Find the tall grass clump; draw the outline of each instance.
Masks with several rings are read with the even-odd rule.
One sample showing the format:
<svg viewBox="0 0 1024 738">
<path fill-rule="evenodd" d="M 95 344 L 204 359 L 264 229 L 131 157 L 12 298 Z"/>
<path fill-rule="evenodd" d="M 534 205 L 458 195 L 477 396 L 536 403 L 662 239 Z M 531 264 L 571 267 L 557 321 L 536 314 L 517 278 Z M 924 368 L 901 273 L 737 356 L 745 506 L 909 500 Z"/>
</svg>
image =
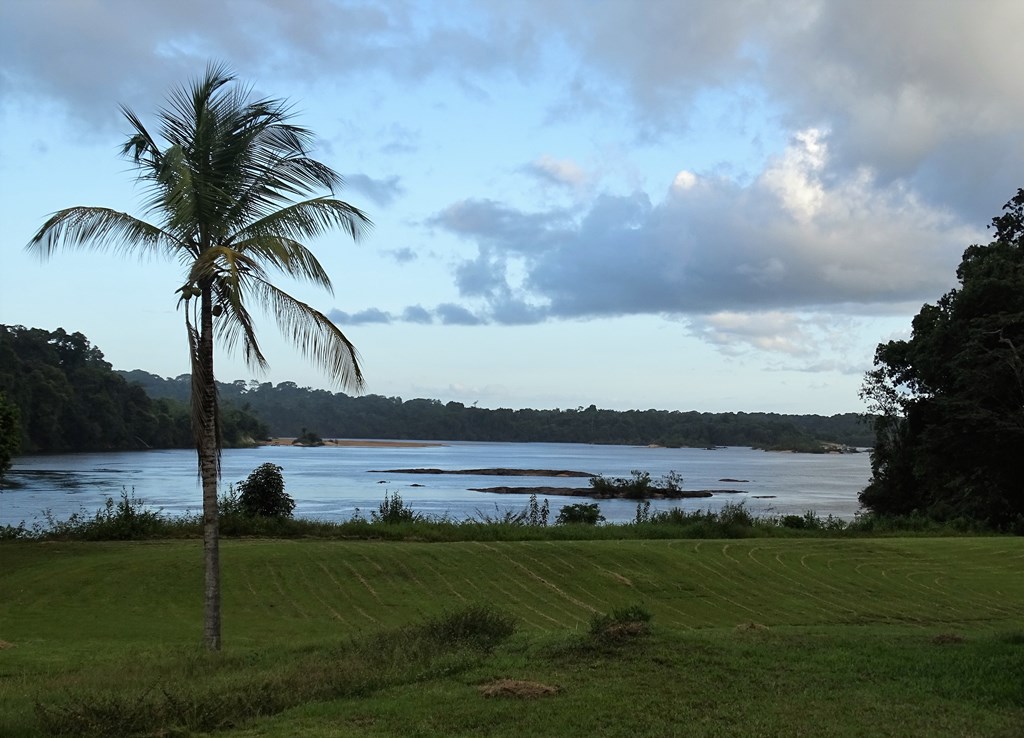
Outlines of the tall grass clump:
<svg viewBox="0 0 1024 738">
<path fill-rule="evenodd" d="M 592 639 L 611 643 L 650 633 L 651 612 L 639 604 L 633 604 L 605 614 L 595 613 L 591 619 L 589 633 Z"/>
<path fill-rule="evenodd" d="M 64 540 L 129 540 L 176 537 L 188 534 L 190 528 L 194 527 L 198 521 L 189 516 L 172 517 L 163 515 L 160 509 L 155 510 L 147 507 L 143 499 L 135 497 L 134 490 L 122 489 L 119 501 L 107 496 L 103 506 L 91 514 L 81 511 L 70 515 L 67 519 L 59 520 L 47 509 L 43 514 L 47 525 L 36 527 L 31 537 Z M 21 526 L 20 531 L 28 538 L 27 529 Z"/>
<path fill-rule="evenodd" d="M 549 500 L 545 499 L 542 503 L 539 502 L 536 494 L 532 493 L 525 509 L 517 511 L 512 509 L 500 510 L 496 507 L 496 515 L 489 515 L 477 510 L 476 515 L 471 521 L 483 525 L 547 527 L 550 514 Z"/>
<path fill-rule="evenodd" d="M 347 697 L 363 696 L 385 689 L 461 672 L 471 667 L 516 631 L 515 618 L 491 607 L 475 605 L 360 639 L 315 648 L 276 652 L 270 656 L 187 655 L 156 670 L 153 678 L 130 688 L 100 689 L 70 684 L 66 693 L 42 695 L 36 703 L 35 718 L 44 734 L 66 736 L 170 736 L 225 730 L 307 703 Z"/>
<path fill-rule="evenodd" d="M 393 524 L 419 522 L 423 521 L 425 517 L 408 506 L 397 492 L 387 493 L 376 511 L 371 511 L 371 522 L 375 524 Z"/>
</svg>

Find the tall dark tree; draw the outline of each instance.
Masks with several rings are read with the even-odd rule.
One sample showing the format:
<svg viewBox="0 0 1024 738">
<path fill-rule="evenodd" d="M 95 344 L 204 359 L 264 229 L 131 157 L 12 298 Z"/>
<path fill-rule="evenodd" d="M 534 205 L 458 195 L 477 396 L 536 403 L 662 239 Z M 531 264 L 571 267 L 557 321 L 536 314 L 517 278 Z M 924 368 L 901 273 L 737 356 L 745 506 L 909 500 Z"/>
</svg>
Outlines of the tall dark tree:
<svg viewBox="0 0 1024 738">
<path fill-rule="evenodd" d="M 121 150 L 135 165 L 148 194 L 143 205 L 152 222 L 104 207 L 74 207 L 55 213 L 28 244 L 46 256 L 62 246 L 172 257 L 184 267 L 184 282 L 177 291 L 179 307 L 183 308 L 191 365 L 192 426 L 203 489 L 205 572 L 204 639 L 209 650 L 221 647 L 217 489 L 220 444 L 218 404 L 214 374 L 215 339 L 228 351 L 241 344 L 246 359 L 253 367 L 263 369 L 267 363 L 258 343 L 250 307 L 256 304 L 270 313 L 295 345 L 343 387 L 359 388 L 363 380 L 354 346 L 323 313 L 279 289 L 270 279 L 274 272 L 332 289 L 327 273 L 303 241 L 340 227 L 355 240 L 370 223 L 366 215 L 350 204 L 318 192 L 334 193 L 343 183 L 337 172 L 308 156 L 312 132 L 292 124 L 289 106 L 281 100 L 254 99 L 250 88 L 239 87 L 224 66 L 211 64 L 203 77 L 171 92 L 155 136 L 130 109 L 121 108 L 133 131 Z"/>
<path fill-rule="evenodd" d="M 1024 519 L 1024 350 L 1024 192 L 1022 188 L 991 223 L 996 237 L 990 244 L 967 247 L 956 275 L 961 285 L 942 296 L 935 305 L 925 304 L 913 321 L 912 337 L 907 341 L 893 341 L 877 346 L 874 369 L 866 377 L 862 393 L 878 414 L 871 482 L 861 495 L 861 502 L 872 511 L 897 514 L 919 513 L 942 519 L 966 517 L 1004 528 Z"/>
<path fill-rule="evenodd" d="M 0 390 L 0 484 L 2 484 L 4 475 L 10 469 L 12 457 L 19 451 L 21 438 L 21 430 L 18 409 L 14 404 L 8 402 L 4 393 Z"/>
</svg>

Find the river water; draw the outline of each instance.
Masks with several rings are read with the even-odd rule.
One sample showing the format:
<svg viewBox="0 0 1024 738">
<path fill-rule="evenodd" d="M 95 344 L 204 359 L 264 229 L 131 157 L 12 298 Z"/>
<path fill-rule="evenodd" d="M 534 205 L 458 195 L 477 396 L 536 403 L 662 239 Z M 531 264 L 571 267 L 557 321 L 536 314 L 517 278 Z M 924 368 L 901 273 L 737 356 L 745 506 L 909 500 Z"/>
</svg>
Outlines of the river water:
<svg viewBox="0 0 1024 738">
<path fill-rule="evenodd" d="M 381 447 L 310 447 L 275 446 L 223 451 L 223 487 L 243 479 L 257 466 L 268 461 L 282 466 L 287 492 L 296 500 L 296 516 L 345 521 L 358 509 L 368 516 L 388 493 L 397 492 L 416 512 L 457 518 L 494 516 L 507 509 L 523 510 L 529 495 L 470 492 L 471 487 L 522 486 L 587 487 L 587 479 L 458 475 L 423 475 L 374 471 L 407 468 L 473 469 L 504 468 L 577 470 L 613 477 L 628 477 L 632 470 L 647 471 L 656 479 L 673 470 L 684 477 L 683 489 L 741 490 L 708 498 L 652 502 L 652 508 L 717 509 L 727 503 L 742 502 L 757 515 L 801 514 L 809 510 L 851 519 L 859 508 L 857 496 L 870 477 L 869 453 L 820 455 L 764 452 L 746 448 L 680 449 L 574 444 L 449 442 L 444 445 L 407 448 Z M 58 520 L 80 511 L 91 513 L 102 506 L 106 497 L 118 498 L 123 490 L 170 515 L 202 508 L 194 450 L 155 450 L 147 451 L 22 456 L 16 458 L 0 493 L 0 525 L 41 522 L 46 509 Z M 601 511 L 609 521 L 622 522 L 634 519 L 635 501 L 600 500 Z M 584 498 L 543 494 L 549 499 L 552 521 L 562 505 L 592 501 Z"/>
</svg>

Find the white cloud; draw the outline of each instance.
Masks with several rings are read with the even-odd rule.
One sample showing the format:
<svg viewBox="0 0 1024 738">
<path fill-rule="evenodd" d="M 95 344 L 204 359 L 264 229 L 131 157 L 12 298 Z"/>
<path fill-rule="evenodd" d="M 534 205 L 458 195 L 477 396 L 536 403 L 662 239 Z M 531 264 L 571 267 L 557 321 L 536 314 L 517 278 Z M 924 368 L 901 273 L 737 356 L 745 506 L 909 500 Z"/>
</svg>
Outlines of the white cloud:
<svg viewBox="0 0 1024 738">
<path fill-rule="evenodd" d="M 570 159 L 558 159 L 545 154 L 532 162 L 526 167 L 526 171 L 548 183 L 576 190 L 582 189 L 590 182 L 591 178 L 580 166 Z"/>
<path fill-rule="evenodd" d="M 962 225 L 951 213 L 927 205 L 900 184 L 882 185 L 865 169 L 841 177 L 828 173 L 829 143 L 820 131 L 804 131 L 748 185 L 713 177 L 677 177 L 662 201 L 654 204 L 643 194 L 597 197 L 574 219 L 566 211 L 528 213 L 491 201 L 464 201 L 439 214 L 434 223 L 478 244 L 478 256 L 458 266 L 456 283 L 464 296 L 502 302 L 514 298 L 543 308 L 532 315 L 561 318 L 654 313 L 683 315 L 840 307 L 894 305 L 935 298 L 950 286 L 961 251 L 984 232 Z M 518 254 L 524 274 L 513 290 L 508 265 L 508 255 Z"/>
</svg>

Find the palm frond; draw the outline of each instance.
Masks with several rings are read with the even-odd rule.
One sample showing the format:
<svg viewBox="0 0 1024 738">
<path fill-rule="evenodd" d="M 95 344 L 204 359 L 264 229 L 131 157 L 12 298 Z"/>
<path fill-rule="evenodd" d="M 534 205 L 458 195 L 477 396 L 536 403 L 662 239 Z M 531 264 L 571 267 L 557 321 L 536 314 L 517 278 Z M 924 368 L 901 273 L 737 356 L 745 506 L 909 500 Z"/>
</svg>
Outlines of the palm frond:
<svg viewBox="0 0 1024 738">
<path fill-rule="evenodd" d="M 107 208 L 82 206 L 65 209 L 53 214 L 32 238 L 25 248 L 41 252 L 41 256 L 48 257 L 61 248 L 93 248 L 100 251 L 112 251 L 119 254 L 139 252 L 141 256 L 164 255 L 173 254 L 183 246 L 171 233 L 128 214 Z"/>
<path fill-rule="evenodd" d="M 346 231 L 354 241 L 359 239 L 374 225 L 366 213 L 346 202 L 329 197 L 318 197 L 281 207 L 245 226 L 232 236 L 233 240 L 247 239 L 256 236 L 278 234 L 297 240 L 321 237 L 336 228 Z"/>
<path fill-rule="evenodd" d="M 232 243 L 232 247 L 262 265 L 273 267 L 283 274 L 318 285 L 333 295 L 333 287 L 328 274 L 312 252 L 302 244 L 283 236 L 268 235 L 270 234 Z"/>
<path fill-rule="evenodd" d="M 251 280 L 252 289 L 258 299 L 266 305 L 286 337 L 291 340 L 303 355 L 318 364 L 332 382 L 345 389 L 361 390 L 365 386 L 356 348 L 338 327 L 324 315 L 304 302 L 300 301 L 264 280 Z"/>
<path fill-rule="evenodd" d="M 243 291 L 234 289 L 226 280 L 216 280 L 213 285 L 216 298 L 223 312 L 216 319 L 217 334 L 226 350 L 232 352 L 241 341 L 243 347 L 243 355 L 248 366 L 255 371 L 262 372 L 268 369 L 269 365 L 260 348 L 252 318 L 247 308 Z"/>
</svg>

